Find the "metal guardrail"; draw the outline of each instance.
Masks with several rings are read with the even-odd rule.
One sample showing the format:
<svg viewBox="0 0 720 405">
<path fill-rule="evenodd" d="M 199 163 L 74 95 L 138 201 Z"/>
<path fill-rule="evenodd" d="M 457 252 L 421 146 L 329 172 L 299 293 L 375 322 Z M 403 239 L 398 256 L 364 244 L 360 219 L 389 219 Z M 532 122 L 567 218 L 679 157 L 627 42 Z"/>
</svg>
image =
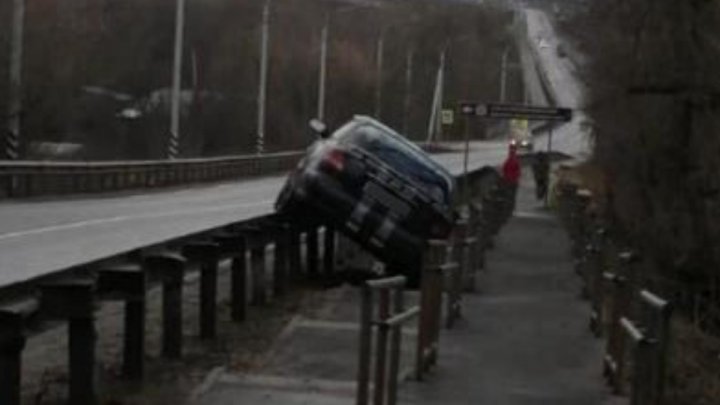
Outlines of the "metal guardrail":
<svg viewBox="0 0 720 405">
<path fill-rule="evenodd" d="M 74 162 L 18 161 L 0 161 L 0 197 L 27 197 L 31 196 L 102 192 L 147 188 L 155 188 L 263 175 L 292 169 L 304 155 L 304 151 L 292 151 L 259 155 L 247 155 L 210 158 L 140 161 Z"/>
<path fill-rule="evenodd" d="M 246 319 L 250 305 L 264 305 L 272 297 L 281 297 L 297 280 L 316 279 L 332 272 L 335 250 L 335 231 L 325 225 L 323 259 L 320 259 L 319 239 L 321 223 L 299 223 L 273 214 L 206 230 L 193 235 L 166 241 L 129 254 L 112 256 L 82 267 L 82 278 L 70 269 L 54 274 L 52 281 L 32 281 L 26 299 L 10 303 L 0 303 L 0 405 L 21 405 L 22 355 L 26 341 L 34 333 L 60 321 L 68 325 L 69 403 L 76 405 L 93 405 L 97 402 L 95 345 L 97 340 L 95 329 L 95 305 L 103 301 L 112 300 L 125 302 L 122 367 L 123 373 L 129 380 L 142 380 L 145 372 L 145 318 L 148 307 L 147 292 L 152 288 L 160 288 L 162 295 L 158 310 L 162 313 L 161 353 L 164 358 L 175 359 L 183 357 L 183 322 L 182 309 L 186 274 L 191 271 L 199 271 L 199 327 L 201 339 L 213 339 L 217 333 L 217 302 L 219 262 L 230 259 L 230 282 L 225 287 L 229 289 L 231 321 L 241 322 Z M 423 296 L 419 311 L 420 321 L 418 379 L 436 362 L 441 321 L 444 279 L 454 277 L 445 273 L 458 273 L 460 266 L 448 264 L 448 243 L 443 241 L 435 264 L 424 269 Z M 384 326 L 391 329 L 418 313 L 383 318 Z M 268 251 L 273 253 L 273 275 L 270 280 L 265 258 Z M 467 246 L 472 238 L 467 238 L 461 243 Z M 253 284 L 246 288 L 248 277 Z M 305 249 L 300 248 L 304 239 Z"/>
<path fill-rule="evenodd" d="M 271 296 L 281 297 L 297 279 L 318 277 L 334 270 L 327 266 L 320 272 L 320 251 L 317 243 L 320 224 L 308 224 L 301 227 L 276 216 L 268 216 L 207 231 L 190 239 L 168 241 L 165 245 L 135 256 L 140 260 L 129 260 L 121 265 L 99 265 L 89 268 L 91 276 L 62 278 L 37 285 L 37 298 L 31 298 L 16 304 L 0 306 L 0 405 L 21 405 L 22 351 L 33 330 L 43 329 L 42 325 L 58 321 L 67 322 L 68 328 L 69 404 L 90 405 L 97 403 L 95 354 L 96 336 L 94 311 L 97 303 L 108 300 L 125 302 L 122 368 L 124 376 L 131 380 L 142 380 L 144 373 L 145 343 L 145 319 L 148 289 L 156 285 L 162 290 L 160 309 L 162 316 L 161 352 L 163 357 L 173 359 L 181 358 L 183 354 L 183 327 L 182 316 L 184 281 L 186 273 L 192 270 L 199 270 L 199 326 L 201 339 L 216 338 L 218 279 L 219 262 L 231 259 L 229 291 L 232 322 L 245 321 L 249 309 L 248 305 L 265 305 Z M 325 226 L 324 256 L 332 255 L 334 250 L 334 231 Z M 265 256 L 269 251 L 273 256 L 273 278 L 268 280 Z M 302 233 L 306 242 L 305 265 L 301 263 L 301 247 Z M 249 298 L 245 290 L 248 272 L 252 281 Z M 268 250 L 268 245 L 274 245 L 276 249 Z"/>
</svg>

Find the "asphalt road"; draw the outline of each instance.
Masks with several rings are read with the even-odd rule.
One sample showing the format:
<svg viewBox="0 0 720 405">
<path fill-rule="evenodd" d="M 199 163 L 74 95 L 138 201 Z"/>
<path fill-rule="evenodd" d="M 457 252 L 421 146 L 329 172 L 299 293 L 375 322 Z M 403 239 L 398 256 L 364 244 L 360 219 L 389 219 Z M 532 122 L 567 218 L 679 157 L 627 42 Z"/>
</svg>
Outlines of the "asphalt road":
<svg viewBox="0 0 720 405">
<path fill-rule="evenodd" d="M 91 196 L 49 201 L 12 201 L 0 202 L 0 287 L 25 281 L 53 272 L 77 266 L 117 254 L 219 226 L 272 212 L 272 203 L 283 182 L 284 175 L 206 186 L 196 186 L 180 190 L 162 191 L 133 195 Z M 555 50 L 558 39 L 547 17 L 539 10 L 525 10 L 529 45 L 535 48 L 535 53 L 560 105 L 575 107 L 582 105 L 582 87 L 567 59 L 558 57 Z M 579 111 L 572 122 L 556 130 L 553 137 L 553 149 L 575 156 L 586 155 L 589 148 L 580 128 L 585 116 Z M 473 142 L 470 160 L 470 169 L 500 164 L 506 155 L 506 144 L 502 141 Z M 456 175 L 463 171 L 463 154 L 458 152 L 436 155 L 436 159 Z M 547 143 L 547 135 L 536 137 L 537 148 Z"/>
<path fill-rule="evenodd" d="M 275 198 L 284 181 L 284 175 L 214 185 L 196 186 L 185 189 L 130 195 L 91 196 L 47 201 L 8 201 L 0 203 L 0 287 L 33 279 L 39 276 L 102 259 L 109 256 L 231 223 L 270 213 Z M 505 155 L 505 144 L 501 142 L 473 143 L 470 164 L 471 169 L 501 162 Z M 435 156 L 437 160 L 456 175 L 463 171 L 463 153 L 448 153 Z"/>
<path fill-rule="evenodd" d="M 553 131 L 552 142 L 552 149 L 573 156 L 581 158 L 587 158 L 592 148 L 589 131 L 583 123 L 589 122 L 583 111 L 585 88 L 569 58 L 557 55 L 557 45 L 563 42 L 554 28 L 548 17 L 543 11 L 535 9 L 525 9 L 528 39 L 530 45 L 534 47 L 534 54 L 559 106 L 573 108 L 574 110 L 573 120 Z M 548 145 L 548 134 L 542 134 L 535 138 L 536 149 Z"/>
</svg>

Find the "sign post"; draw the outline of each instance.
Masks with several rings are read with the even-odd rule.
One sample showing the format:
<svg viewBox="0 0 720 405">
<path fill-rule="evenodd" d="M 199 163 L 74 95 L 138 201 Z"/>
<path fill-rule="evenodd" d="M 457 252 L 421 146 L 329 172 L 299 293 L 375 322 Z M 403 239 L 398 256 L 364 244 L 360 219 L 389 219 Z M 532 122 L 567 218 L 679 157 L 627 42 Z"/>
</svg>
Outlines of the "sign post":
<svg viewBox="0 0 720 405">
<path fill-rule="evenodd" d="M 463 175 L 464 179 L 463 187 L 464 187 L 463 200 L 469 204 L 468 175 L 469 145 L 470 120 L 472 116 L 493 119 L 509 119 L 514 121 L 518 127 L 522 127 L 527 128 L 528 121 L 568 122 L 572 120 L 573 110 L 569 108 L 557 107 L 545 107 L 521 104 L 489 103 L 484 104 L 470 101 L 463 101 L 458 103 L 458 107 L 459 113 L 465 116 L 465 150 Z M 550 127 L 547 148 L 550 153 L 552 146 L 552 129 Z"/>
<path fill-rule="evenodd" d="M 465 204 L 469 204 L 469 182 L 468 175 L 469 153 L 470 121 L 471 117 L 477 114 L 477 104 L 473 103 L 465 102 L 460 104 L 460 113 L 465 117 L 464 122 L 464 140 L 465 144 L 463 168 L 463 200 Z"/>
</svg>

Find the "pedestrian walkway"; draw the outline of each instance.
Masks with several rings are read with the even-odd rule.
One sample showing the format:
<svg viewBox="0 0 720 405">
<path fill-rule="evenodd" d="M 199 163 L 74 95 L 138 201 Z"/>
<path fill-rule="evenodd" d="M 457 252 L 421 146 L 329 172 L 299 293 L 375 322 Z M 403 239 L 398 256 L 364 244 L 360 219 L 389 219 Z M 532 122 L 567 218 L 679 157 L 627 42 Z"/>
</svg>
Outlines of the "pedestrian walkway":
<svg viewBox="0 0 720 405">
<path fill-rule="evenodd" d="M 502 231 L 487 259 L 487 271 L 478 280 L 478 292 L 464 296 L 463 319 L 451 330 L 442 332 L 438 367 L 422 382 L 406 381 L 400 386 L 399 403 L 423 405 L 483 404 L 502 405 L 622 404 L 610 395 L 601 378 L 601 342 L 593 337 L 588 328 L 588 305 L 579 299 L 580 284 L 572 268 L 567 238 L 557 219 L 535 203 L 529 183 L 524 181 L 518 195 L 517 214 Z M 275 351 L 259 374 L 242 376 L 218 370 L 198 392 L 195 403 L 218 405 L 243 404 L 354 404 L 358 326 L 358 293 L 349 287 L 331 291 L 322 311 L 296 318 L 278 340 Z M 406 366 L 410 364 L 415 335 L 411 327 L 403 333 Z M 410 301 L 417 298 L 411 294 Z"/>
</svg>

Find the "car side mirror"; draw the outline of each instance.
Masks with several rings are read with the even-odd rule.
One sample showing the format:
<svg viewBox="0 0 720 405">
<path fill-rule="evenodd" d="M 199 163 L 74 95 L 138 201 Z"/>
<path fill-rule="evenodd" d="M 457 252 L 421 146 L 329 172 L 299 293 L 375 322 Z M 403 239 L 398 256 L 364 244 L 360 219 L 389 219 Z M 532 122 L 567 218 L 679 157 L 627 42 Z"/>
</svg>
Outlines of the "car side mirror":
<svg viewBox="0 0 720 405">
<path fill-rule="evenodd" d="M 318 119 L 312 119 L 309 124 L 311 128 L 321 139 L 325 139 L 329 138 L 330 134 L 328 130 L 327 125 Z"/>
</svg>

